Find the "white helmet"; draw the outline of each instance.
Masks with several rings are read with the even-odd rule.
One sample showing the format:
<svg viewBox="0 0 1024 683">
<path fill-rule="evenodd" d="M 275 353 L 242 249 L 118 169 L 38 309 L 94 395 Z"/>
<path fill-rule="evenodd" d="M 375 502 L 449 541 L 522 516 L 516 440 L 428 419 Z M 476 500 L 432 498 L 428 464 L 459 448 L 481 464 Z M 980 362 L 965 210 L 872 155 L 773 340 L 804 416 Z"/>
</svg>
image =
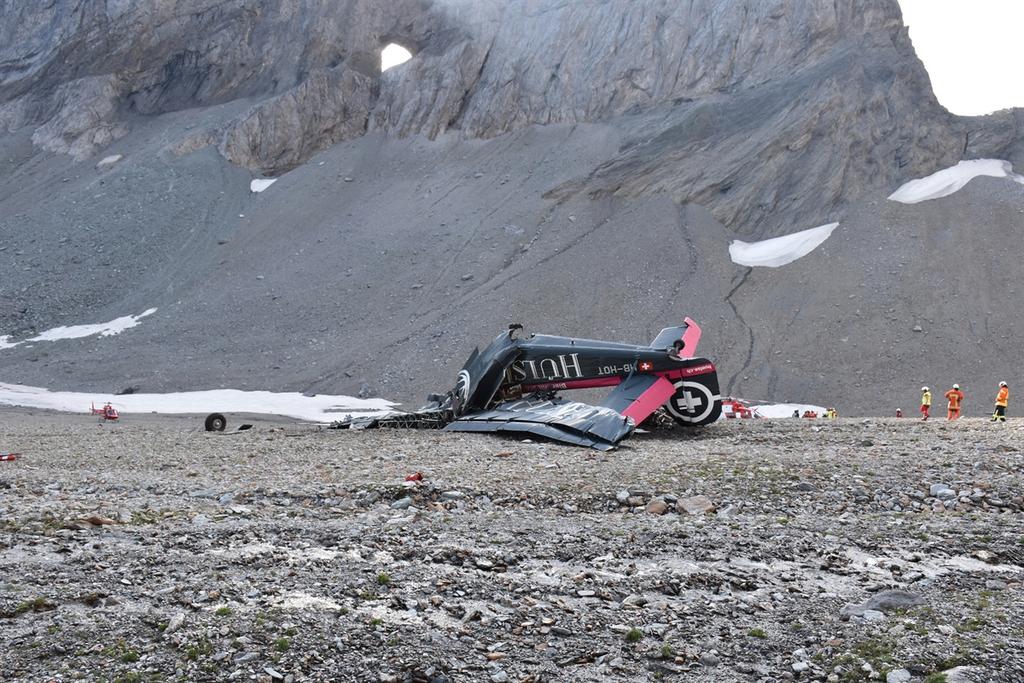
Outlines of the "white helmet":
<svg viewBox="0 0 1024 683">
<path fill-rule="evenodd" d="M 954 383 L 952 387 L 955 390 L 959 390 L 960 388 L 959 384 L 955 383 Z"/>
<path fill-rule="evenodd" d="M 921 389 L 922 392 L 925 392 L 929 390 L 930 389 L 926 386 L 923 386 Z"/>
<path fill-rule="evenodd" d="M 1006 387 L 1007 385 L 1008 384 L 1004 381 L 1001 381 L 999 384 L 1000 387 Z"/>
</svg>

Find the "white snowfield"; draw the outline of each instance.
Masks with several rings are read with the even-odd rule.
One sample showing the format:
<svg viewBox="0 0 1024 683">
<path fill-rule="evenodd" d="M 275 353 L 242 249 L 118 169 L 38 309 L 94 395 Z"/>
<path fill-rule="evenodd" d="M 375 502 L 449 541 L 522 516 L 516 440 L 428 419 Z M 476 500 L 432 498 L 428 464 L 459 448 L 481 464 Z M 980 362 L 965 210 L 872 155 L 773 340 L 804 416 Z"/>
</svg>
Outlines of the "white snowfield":
<svg viewBox="0 0 1024 683">
<path fill-rule="evenodd" d="M 383 399 L 360 399 L 355 397 L 324 395 L 308 396 L 298 393 L 279 393 L 264 391 L 216 390 L 159 394 L 139 394 L 119 395 L 72 392 L 56 392 L 43 388 L 0 383 L 0 405 L 37 408 L 76 413 L 87 413 L 93 403 L 98 407 L 109 401 L 120 413 L 151 413 L 166 414 L 247 413 L 285 416 L 315 422 L 332 422 L 348 415 L 373 416 L 392 412 L 393 403 Z"/>
<path fill-rule="evenodd" d="M 907 182 L 888 197 L 889 200 L 908 204 L 912 204 L 947 196 L 961 189 L 971 180 L 980 176 L 1007 178 L 1024 185 L 1024 175 L 1014 173 L 1011 162 L 995 159 L 962 160 L 955 166 L 941 170 L 926 177 Z"/>
<path fill-rule="evenodd" d="M 831 223 L 795 233 L 753 243 L 734 240 L 729 247 L 730 256 L 733 262 L 739 265 L 754 267 L 779 267 L 792 262 L 808 254 L 825 241 L 840 223 Z"/>
<path fill-rule="evenodd" d="M 250 191 L 253 193 L 261 193 L 275 183 L 278 180 L 275 178 L 258 178 L 252 180 L 250 184 Z"/>
<path fill-rule="evenodd" d="M 827 408 L 819 406 L 808 404 L 784 403 L 786 404 L 772 404 L 756 406 L 757 412 L 761 417 L 774 419 L 783 418 L 792 418 L 794 411 L 798 411 L 802 417 L 805 411 L 814 411 L 821 417 Z"/>
<path fill-rule="evenodd" d="M 17 342 L 10 342 L 10 336 L 0 336 L 0 349 L 13 348 L 21 344 L 35 342 L 82 338 L 95 335 L 106 336 L 115 335 L 138 325 L 141 319 L 156 312 L 158 308 L 151 308 L 138 315 L 123 316 L 105 323 L 79 325 L 73 326 L 61 326 L 47 330 L 34 337 Z"/>
</svg>

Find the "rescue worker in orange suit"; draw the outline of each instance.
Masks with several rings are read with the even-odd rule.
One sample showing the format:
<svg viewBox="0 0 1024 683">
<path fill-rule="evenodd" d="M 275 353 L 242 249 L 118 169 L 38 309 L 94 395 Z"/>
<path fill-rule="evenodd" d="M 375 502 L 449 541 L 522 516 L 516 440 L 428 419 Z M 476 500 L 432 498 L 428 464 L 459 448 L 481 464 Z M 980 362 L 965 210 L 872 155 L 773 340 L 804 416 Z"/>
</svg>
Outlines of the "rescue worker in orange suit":
<svg viewBox="0 0 1024 683">
<path fill-rule="evenodd" d="M 997 396 L 995 404 L 995 411 L 990 421 L 996 421 L 1005 422 L 1005 414 L 1008 403 L 1009 393 L 1008 387 L 1006 382 L 1000 382 Z"/>
<path fill-rule="evenodd" d="M 932 394 L 927 386 L 923 386 L 921 390 L 922 392 L 920 413 L 922 413 L 922 420 L 926 422 L 930 415 L 930 408 L 932 404 Z"/>
<path fill-rule="evenodd" d="M 947 420 L 955 420 L 959 418 L 961 413 L 961 405 L 964 399 L 964 395 L 958 384 L 953 384 L 952 389 L 946 392 L 944 395 L 948 402 L 948 407 Z"/>
</svg>

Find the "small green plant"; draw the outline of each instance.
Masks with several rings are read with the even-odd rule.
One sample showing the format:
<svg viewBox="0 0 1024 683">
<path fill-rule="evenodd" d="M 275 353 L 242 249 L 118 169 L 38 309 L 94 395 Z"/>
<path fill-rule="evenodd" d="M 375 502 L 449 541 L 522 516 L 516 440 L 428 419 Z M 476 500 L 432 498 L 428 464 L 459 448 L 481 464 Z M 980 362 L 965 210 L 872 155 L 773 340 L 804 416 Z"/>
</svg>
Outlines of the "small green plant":
<svg viewBox="0 0 1024 683">
<path fill-rule="evenodd" d="M 280 652 L 285 652 L 289 650 L 291 644 L 289 638 L 285 637 L 281 637 L 275 640 L 274 645 L 275 649 Z"/>
<path fill-rule="evenodd" d="M 210 655 L 212 653 L 213 649 L 212 645 L 208 639 L 204 638 L 186 647 L 186 658 L 192 661 L 198 661 L 201 657 Z"/>
<path fill-rule="evenodd" d="M 661 657 L 665 659 L 669 659 L 675 656 L 674 650 L 670 644 L 664 643 L 661 648 Z"/>
<path fill-rule="evenodd" d="M 382 572 L 377 575 L 377 583 L 381 586 L 390 584 L 391 578 L 388 573 Z"/>
<path fill-rule="evenodd" d="M 13 610 L 16 617 L 29 612 L 41 612 L 56 609 L 56 605 L 48 600 L 44 597 L 36 597 L 36 598 L 22 602 Z"/>
<path fill-rule="evenodd" d="M 120 657 L 121 661 L 125 663 L 133 663 L 139 661 L 139 655 L 136 651 L 132 650 L 126 650 Z"/>
<path fill-rule="evenodd" d="M 929 675 L 924 679 L 924 683 L 948 683 L 948 679 L 944 673 L 934 673 Z"/>
<path fill-rule="evenodd" d="M 153 524 L 159 521 L 162 517 L 161 513 L 152 509 L 134 511 L 131 516 L 130 524 L 137 525 L 144 525 Z"/>
<path fill-rule="evenodd" d="M 222 606 L 216 609 L 215 614 L 220 617 L 224 617 L 228 616 L 232 613 L 232 609 L 227 606 Z"/>
<path fill-rule="evenodd" d="M 636 628 L 632 628 L 626 632 L 625 637 L 626 642 L 631 643 L 635 643 L 639 642 L 643 638 L 643 634 L 641 630 Z"/>
<path fill-rule="evenodd" d="M 748 636 L 756 638 L 767 638 L 767 633 L 763 629 L 759 628 L 753 628 L 748 631 Z"/>
</svg>

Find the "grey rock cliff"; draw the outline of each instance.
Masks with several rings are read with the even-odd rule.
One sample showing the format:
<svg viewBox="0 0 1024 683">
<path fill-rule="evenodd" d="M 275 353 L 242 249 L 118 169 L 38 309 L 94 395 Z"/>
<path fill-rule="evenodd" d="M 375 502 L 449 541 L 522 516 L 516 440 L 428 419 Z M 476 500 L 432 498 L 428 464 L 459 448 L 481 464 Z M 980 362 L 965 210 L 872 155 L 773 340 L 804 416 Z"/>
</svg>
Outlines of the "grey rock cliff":
<svg viewBox="0 0 1024 683">
<path fill-rule="evenodd" d="M 556 0 L 60 0 L 37 4 L 0 0 L 0 335 L 19 340 L 56 325 L 92 322 L 160 308 L 130 335 L 0 349 L 1 381 L 92 387 L 122 376 L 149 390 L 226 386 L 355 393 L 364 385 L 380 395 L 407 400 L 446 386 L 470 347 L 513 320 L 531 329 L 642 342 L 684 313 L 705 324 L 708 355 L 721 364 L 724 390 L 759 397 L 823 402 L 850 390 L 841 407 L 872 411 L 908 377 L 928 377 L 933 356 L 962 370 L 961 384 L 998 382 L 1000 369 L 982 358 L 1019 355 L 1024 321 L 999 298 L 1014 297 L 1020 185 L 981 178 L 951 198 L 908 207 L 884 201 L 898 185 L 968 158 L 996 157 L 1024 168 L 1024 109 L 957 118 L 938 105 L 893 0 L 607 0 L 581 3 Z M 766 238 L 835 221 L 843 225 L 806 258 L 779 270 L 740 268 L 727 259 L 729 240 Z M 381 74 L 379 50 L 393 40 L 413 50 L 412 61 Z M 249 194 L 248 181 L 259 173 L 283 176 L 267 193 Z M 99 153 L 122 158 L 97 168 Z"/>
<path fill-rule="evenodd" d="M 232 163 L 274 174 L 293 168 L 324 148 L 374 129 L 402 136 L 459 130 L 464 137 L 489 138 L 533 124 L 615 122 L 627 133 L 621 152 L 588 174 L 554 191 L 553 196 L 582 192 L 637 196 L 665 192 L 677 201 L 704 204 L 726 225 L 755 237 L 784 223 L 826 219 L 851 196 L 956 162 L 963 153 L 1020 158 L 1021 114 L 961 120 L 946 113 L 932 95 L 926 73 L 915 56 L 895 0 L 857 2 L 619 0 L 597 3 L 402 0 L 387 2 L 161 0 L 121 3 L 63 0 L 38 9 L 11 2 L 0 4 L 0 121 L 7 129 L 34 126 L 33 142 L 43 148 L 86 158 L 127 133 L 133 117 L 243 100 L 252 108 L 194 138 L 183 149 L 213 142 Z M 376 53 L 391 39 L 410 46 L 418 55 L 412 63 L 381 76 Z"/>
</svg>

